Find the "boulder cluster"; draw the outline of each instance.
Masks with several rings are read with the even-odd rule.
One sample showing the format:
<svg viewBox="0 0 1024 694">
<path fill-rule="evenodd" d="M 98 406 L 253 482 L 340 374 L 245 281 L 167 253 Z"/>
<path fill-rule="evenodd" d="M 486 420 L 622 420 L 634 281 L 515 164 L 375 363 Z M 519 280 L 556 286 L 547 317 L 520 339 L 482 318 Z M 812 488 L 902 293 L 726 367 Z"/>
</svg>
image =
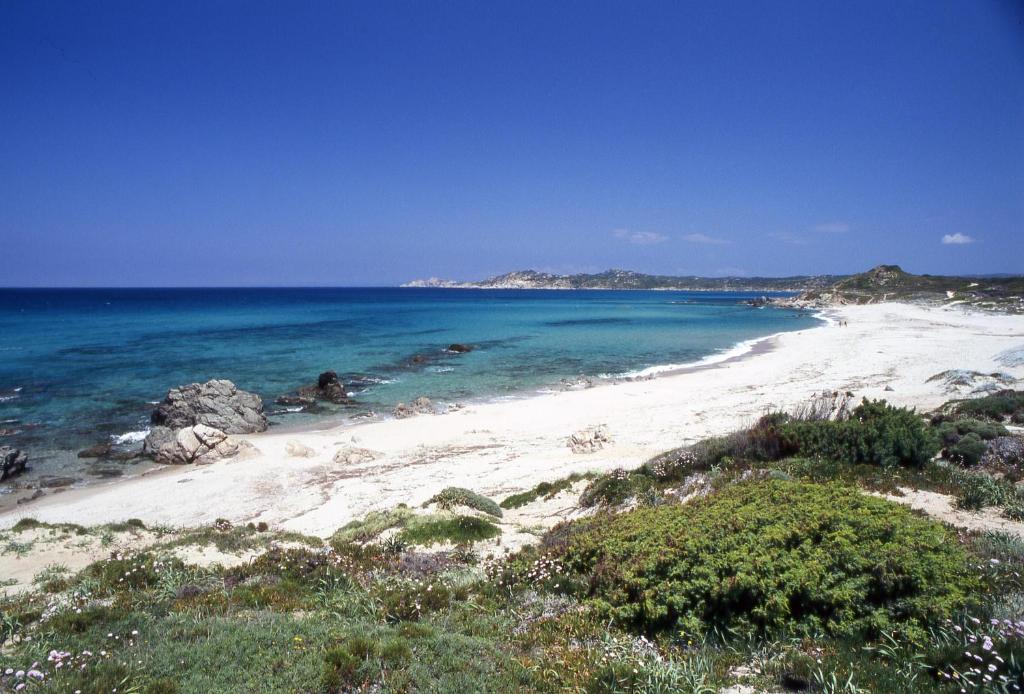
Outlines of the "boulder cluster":
<svg viewBox="0 0 1024 694">
<path fill-rule="evenodd" d="M 606 444 L 610 444 L 612 440 L 610 433 L 606 425 L 602 424 L 577 431 L 569 437 L 568 444 L 573 453 L 578 453 L 582 454 L 594 452 L 603 448 Z"/>
<path fill-rule="evenodd" d="M 259 395 L 239 389 L 229 380 L 212 380 L 202 384 L 194 383 L 171 389 L 164 400 L 151 415 L 152 428 L 144 443 L 143 452 L 158 462 L 171 464 L 210 463 L 223 458 L 235 456 L 250 445 L 231 438 L 229 434 L 244 434 L 264 431 L 268 424 Z"/>
<path fill-rule="evenodd" d="M 401 419 L 423 414 L 434 414 L 435 412 L 433 403 L 429 398 L 421 396 L 407 404 L 403 402 L 398 403 L 393 410 L 393 417 Z"/>
</svg>

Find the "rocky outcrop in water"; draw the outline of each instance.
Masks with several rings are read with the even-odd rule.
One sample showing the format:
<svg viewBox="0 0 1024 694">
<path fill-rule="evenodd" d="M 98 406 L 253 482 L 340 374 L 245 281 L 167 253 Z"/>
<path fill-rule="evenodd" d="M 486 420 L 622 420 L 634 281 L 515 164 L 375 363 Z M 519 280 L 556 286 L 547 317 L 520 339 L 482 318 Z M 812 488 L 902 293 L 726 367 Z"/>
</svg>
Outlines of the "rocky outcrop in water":
<svg viewBox="0 0 1024 694">
<path fill-rule="evenodd" d="M 158 462 L 168 464 L 209 464 L 225 458 L 233 457 L 246 450 L 251 449 L 251 445 L 246 442 L 236 440 L 221 430 L 202 424 L 187 427 L 175 431 L 167 427 L 154 427 L 144 445 L 144 450 Z"/>
<path fill-rule="evenodd" d="M 0 481 L 2 481 L 26 471 L 27 467 L 28 458 L 26 454 L 19 449 L 7 446 L 0 446 Z"/>
<path fill-rule="evenodd" d="M 352 403 L 345 386 L 335 371 L 325 371 L 319 375 L 316 383 L 303 386 L 293 395 L 285 395 L 277 398 L 276 403 L 282 405 L 308 407 L 315 405 L 319 401 L 325 401 L 337 404 L 347 404 Z"/>
<path fill-rule="evenodd" d="M 423 414 L 434 414 L 435 412 L 433 404 L 431 400 L 422 396 L 407 404 L 401 402 L 393 409 L 393 417 L 401 419 Z"/>
<path fill-rule="evenodd" d="M 201 424 L 229 434 L 256 433 L 266 430 L 268 424 L 260 397 L 253 393 L 238 389 L 230 380 L 211 380 L 203 384 L 195 383 L 171 389 L 164 400 L 152 414 L 151 420 L 154 425 L 176 430 Z"/>
<path fill-rule="evenodd" d="M 460 343 L 454 343 L 449 345 L 447 349 L 448 352 L 457 353 L 468 353 L 472 351 L 474 346 Z"/>
</svg>

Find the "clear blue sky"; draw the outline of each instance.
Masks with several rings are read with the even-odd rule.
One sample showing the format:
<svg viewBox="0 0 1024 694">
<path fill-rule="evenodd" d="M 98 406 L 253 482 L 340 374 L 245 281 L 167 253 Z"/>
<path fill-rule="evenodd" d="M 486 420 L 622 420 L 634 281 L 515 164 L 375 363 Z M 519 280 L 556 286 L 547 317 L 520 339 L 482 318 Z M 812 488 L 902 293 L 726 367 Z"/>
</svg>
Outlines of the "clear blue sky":
<svg viewBox="0 0 1024 694">
<path fill-rule="evenodd" d="M 931 273 L 1024 272 L 1024 4 L 1013 0 L 666 2 L 185 2 L 5 0 L 0 9 L 0 285 L 374 285 L 433 275 L 467 280 L 523 267 L 574 273 L 620 267 L 660 273 L 778 275 L 859 271 L 884 261 Z"/>
</svg>

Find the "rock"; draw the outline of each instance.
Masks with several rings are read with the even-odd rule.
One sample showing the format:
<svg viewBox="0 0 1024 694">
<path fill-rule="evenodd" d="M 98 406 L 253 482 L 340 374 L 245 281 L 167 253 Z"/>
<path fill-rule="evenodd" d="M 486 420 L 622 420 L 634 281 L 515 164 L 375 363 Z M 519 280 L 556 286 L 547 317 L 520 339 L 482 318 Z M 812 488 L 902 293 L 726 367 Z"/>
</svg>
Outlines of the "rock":
<svg viewBox="0 0 1024 694">
<path fill-rule="evenodd" d="M 316 405 L 316 399 L 313 397 L 308 397 L 300 395 L 284 395 L 276 398 L 275 403 L 283 406 L 300 407 L 310 407 Z"/>
<path fill-rule="evenodd" d="M 301 457 L 310 458 L 315 456 L 316 454 L 315 450 L 310 447 L 303 444 L 299 441 L 295 440 L 290 440 L 286 442 L 285 449 L 287 454 L 292 457 Z"/>
<path fill-rule="evenodd" d="M 39 498 L 43 497 L 46 493 L 38 488 L 31 496 L 22 498 L 17 501 L 17 505 L 29 503 Z"/>
<path fill-rule="evenodd" d="M 571 449 L 573 453 L 591 453 L 601 449 L 612 441 L 608 428 L 604 425 L 600 425 L 595 427 L 591 427 L 576 432 L 571 435 L 568 441 L 568 445 Z"/>
<path fill-rule="evenodd" d="M 195 383 L 171 389 L 165 399 L 152 414 L 151 420 L 154 425 L 175 430 L 202 425 L 218 430 L 226 434 L 256 433 L 266 430 L 268 424 L 260 397 L 256 394 L 240 390 L 229 380 L 212 380 L 203 384 Z"/>
<path fill-rule="evenodd" d="M 1024 466 L 1024 437 L 1014 436 L 1000 436 L 990 441 L 986 451 L 980 460 L 980 465 L 1003 467 L 1012 466 L 1016 467 Z"/>
<path fill-rule="evenodd" d="M 109 443 L 100 443 L 78 452 L 77 457 L 80 458 L 101 458 L 107 456 L 111 451 L 112 445 Z"/>
<path fill-rule="evenodd" d="M 78 481 L 76 478 L 70 477 L 48 477 L 39 481 L 38 485 L 40 488 L 49 489 L 69 487 Z"/>
<path fill-rule="evenodd" d="M 433 404 L 430 399 L 422 396 L 417 398 L 408 404 L 400 402 L 393 410 L 393 416 L 396 418 L 406 418 L 422 414 L 434 414 L 434 409 Z"/>
<path fill-rule="evenodd" d="M 28 458 L 26 454 L 19 449 L 7 446 L 0 446 L 0 481 L 2 481 L 26 471 L 27 467 Z"/>
<path fill-rule="evenodd" d="M 333 457 L 334 463 L 350 465 L 362 464 L 374 461 L 382 456 L 381 452 L 359 447 L 346 447 L 337 450 Z"/>
<path fill-rule="evenodd" d="M 246 442 L 237 441 L 221 430 L 201 424 L 183 428 L 175 432 L 165 427 L 155 427 L 146 441 L 146 451 L 158 462 L 168 464 L 209 464 L 225 458 L 234 457 L 244 450 L 251 449 L 251 445 Z"/>
<path fill-rule="evenodd" d="M 303 386 L 299 388 L 296 395 L 287 395 L 277 398 L 276 402 L 281 405 L 310 407 L 315 404 L 319 399 L 337 404 L 347 404 L 351 402 L 344 385 L 335 371 L 325 371 L 319 375 L 316 383 Z"/>
<path fill-rule="evenodd" d="M 884 389 L 884 391 L 889 392 L 894 392 L 894 388 L 890 385 L 886 385 Z"/>
<path fill-rule="evenodd" d="M 468 353 L 474 350 L 473 346 L 459 343 L 454 343 L 449 345 L 447 349 L 448 352 L 457 353 Z"/>
</svg>

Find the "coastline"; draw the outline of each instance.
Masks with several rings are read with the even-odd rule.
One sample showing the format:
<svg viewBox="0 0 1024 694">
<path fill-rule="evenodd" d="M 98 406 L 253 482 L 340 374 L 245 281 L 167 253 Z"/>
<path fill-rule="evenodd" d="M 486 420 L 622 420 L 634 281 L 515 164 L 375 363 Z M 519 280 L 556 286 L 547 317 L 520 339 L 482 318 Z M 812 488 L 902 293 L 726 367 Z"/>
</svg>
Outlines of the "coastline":
<svg viewBox="0 0 1024 694">
<path fill-rule="evenodd" d="M 1024 317 L 899 304 L 838 307 L 829 311 L 832 323 L 750 340 L 743 352 L 703 364 L 707 359 L 648 377 L 597 382 L 600 387 L 544 393 L 474 404 L 444 414 L 406 419 L 379 419 L 312 431 L 272 430 L 243 438 L 256 448 L 254 455 L 199 467 L 170 467 L 111 482 L 57 493 L 0 514 L 0 527 L 8 527 L 22 518 L 90 524 L 140 518 L 149 523 L 192 526 L 224 517 L 234 522 L 264 521 L 284 529 L 326 536 L 351 519 L 401 503 L 418 504 L 447 485 L 463 486 L 497 498 L 575 472 L 636 466 L 659 452 L 750 423 L 767 408 L 786 409 L 823 390 L 839 390 L 921 408 L 932 407 L 955 396 L 927 378 L 946 369 L 1000 370 L 1024 379 L 1024 367 L 1002 367 L 996 358 L 999 352 L 1024 345 Z M 613 444 L 590 455 L 572 454 L 565 441 L 573 431 L 600 424 L 609 426 Z M 335 451 L 352 447 L 376 451 L 376 459 L 353 464 L 333 462 Z M 310 457 L 289 456 L 287 448 L 294 441 L 313 450 Z"/>
</svg>

